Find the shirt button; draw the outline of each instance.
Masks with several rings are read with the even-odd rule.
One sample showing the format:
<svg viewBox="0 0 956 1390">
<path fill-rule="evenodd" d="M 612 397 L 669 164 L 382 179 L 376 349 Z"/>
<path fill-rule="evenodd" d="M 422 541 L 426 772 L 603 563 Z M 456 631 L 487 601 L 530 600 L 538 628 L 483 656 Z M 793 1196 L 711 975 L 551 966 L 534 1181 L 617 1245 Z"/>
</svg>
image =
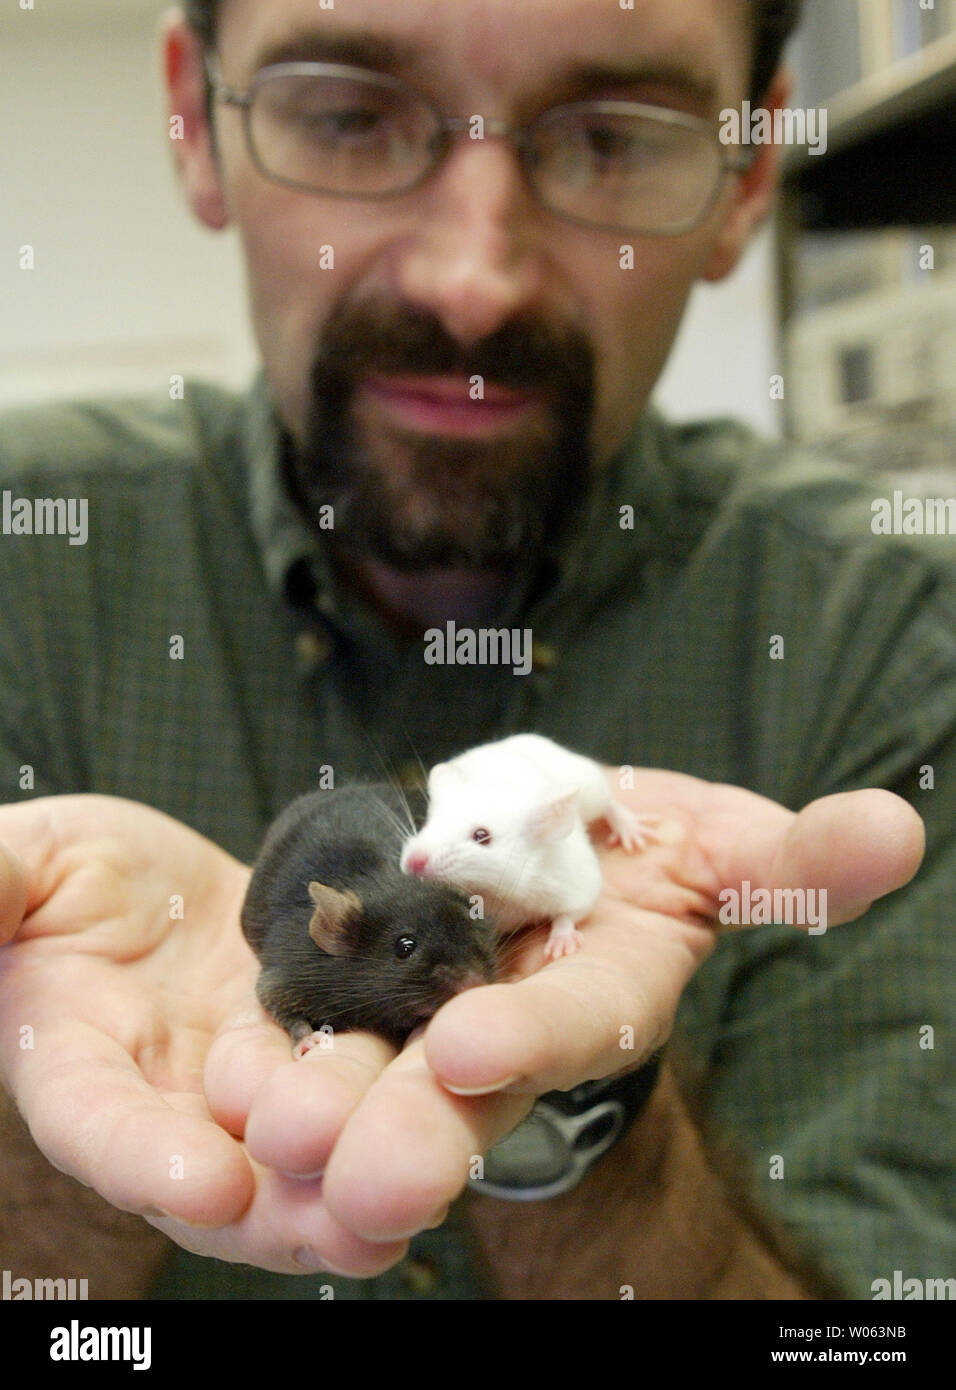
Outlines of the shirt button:
<svg viewBox="0 0 956 1390">
<path fill-rule="evenodd" d="M 406 1260 L 401 1272 L 403 1281 L 410 1292 L 417 1296 L 426 1296 L 434 1292 L 438 1284 L 439 1276 L 437 1268 L 432 1261 L 424 1258 Z"/>
<path fill-rule="evenodd" d="M 330 655 L 330 643 L 328 638 L 321 633 L 312 629 L 306 629 L 298 634 L 296 640 L 296 653 L 300 667 L 305 671 L 310 671 L 325 663 Z"/>
<path fill-rule="evenodd" d="M 541 642 L 532 642 L 531 656 L 532 660 L 532 670 L 537 671 L 544 671 L 549 670 L 556 664 L 558 657 L 555 647 L 547 643 Z"/>
</svg>

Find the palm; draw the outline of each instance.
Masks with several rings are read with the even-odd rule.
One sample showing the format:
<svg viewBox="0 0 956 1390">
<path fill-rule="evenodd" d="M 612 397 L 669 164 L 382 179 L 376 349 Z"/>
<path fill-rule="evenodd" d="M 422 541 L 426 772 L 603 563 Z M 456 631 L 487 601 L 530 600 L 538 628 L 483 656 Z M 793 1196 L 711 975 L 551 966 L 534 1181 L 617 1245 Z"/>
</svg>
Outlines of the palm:
<svg viewBox="0 0 956 1390">
<path fill-rule="evenodd" d="M 4 989 L 14 989 L 32 1017 L 46 1021 L 41 1027 L 63 1027 L 71 1017 L 105 1033 L 135 1058 L 153 1084 L 189 1091 L 201 1091 L 195 1074 L 225 1011 L 247 993 L 255 972 L 254 959 L 234 927 L 249 870 L 210 843 L 170 818 L 139 804 L 106 797 L 65 797 L 37 803 L 29 840 L 9 834 L 0 818 L 0 832 L 25 862 L 31 887 L 25 920 L 7 956 Z M 104 1015 L 103 999 L 112 1001 Z"/>
<path fill-rule="evenodd" d="M 5 948 L 0 981 L 0 1016 L 17 1024 L 16 1036 L 4 1037 L 3 1073 L 40 1144 L 57 1165 L 89 1182 L 91 1165 L 96 1167 L 96 1186 L 118 1205 L 137 1208 L 136 1176 L 120 1174 L 124 1143 L 145 1153 L 152 1146 L 157 1179 L 184 1132 L 179 1116 L 208 1117 L 202 1091 L 203 1065 L 213 1037 L 227 1015 L 247 1000 L 255 977 L 255 961 L 235 925 L 249 870 L 200 836 L 151 808 L 112 798 L 77 795 L 0 808 L 0 839 L 17 853 L 26 871 L 26 915 L 14 942 Z M 207 1118 L 208 1136 L 215 1146 L 232 1142 Z M 59 1122 L 64 1113 L 78 1114 L 74 1132 Z M 108 1132 L 112 1155 L 98 1152 Z M 142 1125 L 154 1122 L 152 1145 Z"/>
<path fill-rule="evenodd" d="M 298 1242 L 367 1274 L 378 1273 L 402 1255 L 405 1242 L 366 1244 L 339 1227 L 316 1198 L 303 1220 L 298 1211 L 301 1188 L 255 1161 L 241 1138 L 259 1081 L 290 1065 L 289 1039 L 259 1010 L 252 992 L 258 966 L 239 929 L 239 912 L 250 870 L 203 837 L 147 806 L 106 796 L 66 796 L 0 807 L 0 941 L 9 941 L 0 954 L 0 1072 L 47 1158 L 122 1209 L 139 1212 L 187 1248 L 301 1273 L 282 1234 L 284 1223 L 299 1220 Z M 256 1059 L 214 1086 L 216 1104 L 208 1101 L 204 1074 L 216 1036 L 228 1042 L 251 1035 L 256 1039 Z M 380 1050 L 382 1067 L 395 1053 L 379 1040 L 358 1034 Z M 294 1130 L 298 1116 L 283 1117 Z"/>
<path fill-rule="evenodd" d="M 509 982 L 468 992 L 451 1001 L 398 1057 L 382 1040 L 361 1032 L 336 1036 L 334 1049 L 291 1063 L 288 1039 L 253 1006 L 256 963 L 240 932 L 237 918 L 250 871 L 204 838 L 147 807 L 108 797 L 60 797 L 0 808 L 0 841 L 20 858 L 22 870 L 0 857 L 0 941 L 17 934 L 0 959 L 0 1069 L 45 1154 L 123 1209 L 139 1211 L 187 1248 L 293 1272 L 312 1261 L 358 1275 L 384 1270 L 404 1252 L 407 1235 L 435 1221 L 463 1183 L 471 1155 L 485 1150 L 525 1114 L 535 1094 L 632 1066 L 667 1037 L 686 980 L 713 948 L 718 892 L 748 877 L 757 884 L 828 887 L 831 925 L 856 916 L 874 899 L 912 878 L 922 853 L 922 826 L 907 804 L 881 791 L 826 798 L 797 816 L 749 792 L 654 771 L 638 773 L 638 791 L 617 794 L 636 811 L 660 815 L 661 843 L 638 855 L 602 847 L 606 892 L 583 925 L 584 948 L 542 969 L 545 932 L 526 933 L 514 943 Z M 521 1079 L 502 1094 L 455 1095 L 492 1089 L 511 1076 Z M 621 1053 L 621 1026 L 633 1028 L 633 1051 Z"/>
<path fill-rule="evenodd" d="M 506 956 L 509 980 L 537 975 L 536 987 L 585 997 L 597 983 L 603 1001 L 619 998 L 620 1022 L 636 1027 L 635 1052 L 639 1061 L 668 1035 L 678 1000 L 691 975 L 714 949 L 721 892 L 751 878 L 753 886 L 828 889 L 828 926 L 856 918 L 872 900 L 907 880 L 915 870 L 923 841 L 918 819 L 900 800 L 884 792 L 867 793 L 853 803 L 857 814 L 846 817 L 847 797 L 831 797 L 816 803 L 797 820 L 791 812 L 747 790 L 653 769 L 638 774 L 639 791 L 621 791 L 612 776 L 616 797 L 639 813 L 650 812 L 660 815 L 659 842 L 635 854 L 609 847 L 606 826 L 598 825 L 591 834 L 602 862 L 605 891 L 582 925 L 585 947 L 538 975 L 545 960 L 546 931 L 522 932 L 513 940 Z M 561 1068 L 548 1076 L 553 1087 L 571 1086 L 580 1059 L 571 1050 Z M 595 1074 L 609 1073 L 634 1062 L 634 1056 L 605 1053 Z M 643 980 L 640 998 L 646 1007 L 635 1012 L 631 979 Z M 898 821 L 901 829 L 887 854 L 887 836 Z M 455 1007 L 464 1015 L 465 1001 Z"/>
</svg>

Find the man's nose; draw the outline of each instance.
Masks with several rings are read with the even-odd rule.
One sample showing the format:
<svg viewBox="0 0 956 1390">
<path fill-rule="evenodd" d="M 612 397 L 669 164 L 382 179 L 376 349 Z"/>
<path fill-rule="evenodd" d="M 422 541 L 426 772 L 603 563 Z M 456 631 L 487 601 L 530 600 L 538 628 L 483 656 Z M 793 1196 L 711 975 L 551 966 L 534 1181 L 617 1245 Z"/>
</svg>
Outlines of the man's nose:
<svg viewBox="0 0 956 1390">
<path fill-rule="evenodd" d="M 516 151 L 502 138 L 472 139 L 467 132 L 456 135 L 452 149 L 428 181 L 411 196 L 419 200 L 412 231 L 398 255 L 395 270 L 400 297 L 438 316 L 449 333 L 465 345 L 489 336 L 535 299 L 542 286 L 541 246 L 543 237 L 541 212 L 528 190 Z"/>
</svg>

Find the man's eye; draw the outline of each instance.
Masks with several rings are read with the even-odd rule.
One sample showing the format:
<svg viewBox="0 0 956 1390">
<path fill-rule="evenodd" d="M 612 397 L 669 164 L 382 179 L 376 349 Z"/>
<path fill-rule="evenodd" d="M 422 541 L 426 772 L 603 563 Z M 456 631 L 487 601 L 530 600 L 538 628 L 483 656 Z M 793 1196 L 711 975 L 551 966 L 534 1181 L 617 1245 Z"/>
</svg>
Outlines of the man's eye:
<svg viewBox="0 0 956 1390">
<path fill-rule="evenodd" d="M 637 143 L 630 134 L 609 128 L 593 127 L 584 132 L 589 151 L 603 161 L 623 160 L 633 153 Z"/>
<path fill-rule="evenodd" d="M 362 143 L 386 130 L 395 123 L 396 111 L 393 104 L 375 95 L 371 97 L 360 91 L 330 95 L 326 89 L 311 90 L 307 83 L 266 83 L 259 96 L 257 110 L 261 119 L 276 128 L 330 143 Z"/>
<path fill-rule="evenodd" d="M 670 157 L 671 151 L 666 142 L 640 132 L 617 129 L 613 127 L 591 127 L 584 133 L 584 149 L 595 168 L 625 171 L 631 173 L 657 168 Z"/>
<path fill-rule="evenodd" d="M 327 113 L 325 120 L 331 130 L 343 135 L 364 135 L 384 124 L 384 118 L 381 112 L 355 109 Z"/>
<path fill-rule="evenodd" d="M 309 135 L 333 142 L 359 142 L 381 133 L 386 127 L 386 120 L 380 112 L 355 109 L 353 110 L 300 112 L 293 118 Z"/>
</svg>

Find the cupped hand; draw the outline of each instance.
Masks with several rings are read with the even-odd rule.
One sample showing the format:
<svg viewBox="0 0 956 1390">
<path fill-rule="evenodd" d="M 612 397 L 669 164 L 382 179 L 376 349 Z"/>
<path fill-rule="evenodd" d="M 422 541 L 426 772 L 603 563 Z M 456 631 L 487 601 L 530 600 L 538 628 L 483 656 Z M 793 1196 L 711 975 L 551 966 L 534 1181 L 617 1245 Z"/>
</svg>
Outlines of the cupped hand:
<svg viewBox="0 0 956 1390">
<path fill-rule="evenodd" d="M 213 1046 L 207 1067 L 207 1091 L 214 1114 L 229 1128 L 244 1128 L 250 1152 L 279 1171 L 306 1176 L 322 1172 L 322 1202 L 345 1229 L 370 1242 L 400 1240 L 439 1222 L 466 1180 L 470 1165 L 526 1114 L 538 1094 L 631 1070 L 669 1036 L 682 990 L 715 946 L 722 891 L 750 880 L 752 895 L 759 888 L 827 889 L 827 930 L 858 916 L 877 898 L 903 885 L 916 873 L 924 850 L 923 822 L 906 802 L 879 789 L 831 796 L 811 804 L 797 815 L 749 791 L 660 771 L 638 771 L 633 791 L 618 792 L 616 774 L 607 770 L 616 794 L 637 812 L 657 814 L 659 842 L 640 853 L 601 848 L 606 891 L 582 926 L 583 946 L 575 954 L 544 964 L 545 927 L 525 934 L 509 953 L 510 981 L 466 991 L 440 1009 L 423 1034 L 394 1059 L 383 1043 L 362 1033 L 340 1035 L 330 1050 L 313 1049 L 300 1064 L 273 1067 L 267 1027 L 253 1022 L 223 1034 Z"/>
<path fill-rule="evenodd" d="M 367 1032 L 345 1033 L 293 1063 L 288 1039 L 254 1004 L 255 960 L 239 931 L 238 914 L 250 871 L 196 833 L 151 809 L 112 797 L 58 797 L 0 809 L 0 841 L 14 853 L 0 865 L 0 1002 L 0 1068 L 40 1147 L 54 1163 L 126 1210 L 137 1211 L 188 1249 L 286 1272 L 329 1268 L 355 1277 L 381 1272 L 402 1256 L 412 1233 L 439 1223 L 464 1184 L 470 1163 L 522 1118 L 538 1094 L 637 1066 L 670 1032 L 680 993 L 713 947 L 720 891 L 738 885 L 827 888 L 829 926 L 848 920 L 914 876 L 923 852 L 922 823 L 905 801 L 877 790 L 816 801 L 797 816 L 752 793 L 675 774 L 637 772 L 635 791 L 615 793 L 637 811 L 659 815 L 659 842 L 639 854 L 601 848 L 606 892 L 581 927 L 585 945 L 576 953 L 544 965 L 545 930 L 529 932 L 510 954 L 509 982 L 468 991 L 449 1003 L 400 1054 Z"/>
<path fill-rule="evenodd" d="M 405 1242 L 371 1245 L 339 1225 L 319 1201 L 303 1202 L 303 1186 L 254 1162 L 240 1138 L 215 1122 L 203 1093 L 203 1071 L 216 1032 L 242 1012 L 263 1020 L 253 992 L 258 966 L 239 929 L 239 911 L 251 871 L 190 828 L 142 804 L 110 797 L 77 794 L 0 807 L 0 1049 L 0 1081 L 13 1096 L 37 1144 L 50 1161 L 124 1210 L 139 1213 L 191 1250 L 292 1272 L 328 1264 L 305 1253 L 306 1265 L 297 1262 L 293 1252 L 317 1250 L 352 1273 L 377 1274 L 403 1255 Z M 271 1023 L 260 1023 L 266 1037 L 259 1066 L 279 1068 L 291 1057 L 288 1037 Z"/>
</svg>

